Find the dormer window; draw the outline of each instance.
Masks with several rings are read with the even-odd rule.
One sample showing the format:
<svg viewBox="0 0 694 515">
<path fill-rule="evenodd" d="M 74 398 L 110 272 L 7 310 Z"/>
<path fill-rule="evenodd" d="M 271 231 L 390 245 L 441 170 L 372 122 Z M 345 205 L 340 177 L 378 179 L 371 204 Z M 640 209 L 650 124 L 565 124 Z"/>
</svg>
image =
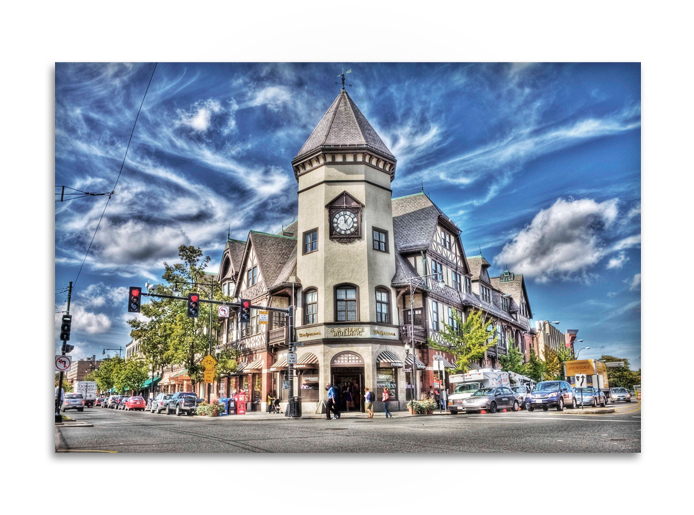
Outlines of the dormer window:
<svg viewBox="0 0 694 515">
<path fill-rule="evenodd" d="M 443 232 L 442 235 L 443 243 L 445 248 L 449 250 L 450 250 L 452 246 L 451 241 L 451 236 L 448 232 Z"/>
<path fill-rule="evenodd" d="M 482 300 L 488 303 L 491 303 L 491 290 L 488 288 L 480 284 L 480 291 Z"/>
<path fill-rule="evenodd" d="M 472 289 L 471 288 L 471 280 L 469 276 L 466 276 L 465 279 L 465 290 L 467 293 L 471 293 Z"/>
<path fill-rule="evenodd" d="M 510 300 L 508 297 L 502 296 L 501 299 L 501 305 L 503 310 L 505 311 L 509 311 L 510 307 Z"/>
<path fill-rule="evenodd" d="M 257 266 L 247 270 L 247 287 L 251 287 L 257 283 L 258 270 Z"/>
</svg>

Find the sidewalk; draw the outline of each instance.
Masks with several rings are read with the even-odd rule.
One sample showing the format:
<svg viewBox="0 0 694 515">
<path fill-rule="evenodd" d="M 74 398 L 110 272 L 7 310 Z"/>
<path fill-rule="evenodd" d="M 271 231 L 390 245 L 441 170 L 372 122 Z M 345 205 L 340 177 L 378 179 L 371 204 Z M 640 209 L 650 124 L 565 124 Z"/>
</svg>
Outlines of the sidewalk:
<svg viewBox="0 0 694 515">
<path fill-rule="evenodd" d="M 214 420 L 219 419 L 231 421 L 231 420 L 244 421 L 255 421 L 276 420 L 280 419 L 287 420 L 292 420 L 285 416 L 284 412 L 280 414 L 269 414 L 266 412 L 248 412 L 243 415 L 232 415 L 216 417 L 196 416 L 195 419 Z M 435 412 L 431 415 L 411 415 L 406 411 L 392 412 L 394 418 L 404 418 L 423 417 L 439 415 L 440 416 L 449 416 L 450 412 Z M 368 419 L 367 413 L 358 412 L 340 412 L 340 420 Z M 301 419 L 326 419 L 326 414 L 307 413 L 303 413 Z M 373 419 L 384 418 L 384 412 L 375 412 Z"/>
</svg>

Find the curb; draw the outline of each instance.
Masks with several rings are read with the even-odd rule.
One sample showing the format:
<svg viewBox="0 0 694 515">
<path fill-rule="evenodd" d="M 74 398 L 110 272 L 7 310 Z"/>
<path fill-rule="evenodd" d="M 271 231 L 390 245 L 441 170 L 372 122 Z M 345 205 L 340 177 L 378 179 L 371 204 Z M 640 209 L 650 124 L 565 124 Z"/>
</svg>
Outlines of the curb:
<svg viewBox="0 0 694 515">
<path fill-rule="evenodd" d="M 93 427 L 93 424 L 84 423 L 80 422 L 62 422 L 60 423 L 55 423 L 55 427 Z"/>
</svg>

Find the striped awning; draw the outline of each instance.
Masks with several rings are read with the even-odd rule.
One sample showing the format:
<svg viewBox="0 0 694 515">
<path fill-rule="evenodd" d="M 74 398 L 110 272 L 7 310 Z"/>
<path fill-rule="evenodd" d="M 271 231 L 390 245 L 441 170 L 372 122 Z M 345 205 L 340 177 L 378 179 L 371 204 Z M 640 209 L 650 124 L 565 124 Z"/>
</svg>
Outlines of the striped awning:
<svg viewBox="0 0 694 515">
<path fill-rule="evenodd" d="M 270 371 L 275 371 L 285 369 L 288 367 L 287 361 L 287 357 L 285 356 L 281 358 L 280 358 L 277 363 L 273 364 L 271 368 L 270 367 Z"/>
<path fill-rule="evenodd" d="M 419 360 L 412 355 L 411 354 L 407 356 L 406 363 L 407 365 L 412 366 L 414 361 L 416 361 L 416 368 L 422 370 L 426 368 L 424 364 Z"/>
<path fill-rule="evenodd" d="M 305 353 L 302 357 L 298 359 L 297 363 L 294 368 L 316 368 L 312 365 L 318 365 L 318 358 L 312 353 Z"/>
<path fill-rule="evenodd" d="M 448 361 L 445 357 L 441 355 L 437 355 L 436 357 L 435 355 L 435 359 L 439 361 L 442 361 L 445 368 L 450 369 L 454 369 L 456 365 L 454 365 Z"/>
<path fill-rule="evenodd" d="M 243 373 L 251 373 L 256 372 L 263 369 L 263 360 L 264 359 L 260 358 L 249 364 L 246 364 L 244 368 L 243 369 Z"/>
<path fill-rule="evenodd" d="M 379 367 L 403 367 L 403 362 L 396 356 L 390 351 L 382 351 L 378 356 L 376 361 Z"/>
</svg>

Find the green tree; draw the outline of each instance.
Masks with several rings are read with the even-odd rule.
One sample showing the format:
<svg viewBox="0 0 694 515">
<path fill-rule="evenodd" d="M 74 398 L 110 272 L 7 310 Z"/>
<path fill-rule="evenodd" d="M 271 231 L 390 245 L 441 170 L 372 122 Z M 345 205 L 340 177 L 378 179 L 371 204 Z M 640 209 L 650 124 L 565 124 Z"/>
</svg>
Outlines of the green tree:
<svg viewBox="0 0 694 515">
<path fill-rule="evenodd" d="M 518 374 L 528 376 L 528 366 L 523 363 L 524 356 L 516 347 L 514 339 L 510 337 L 509 342 L 509 346 L 506 356 L 500 355 L 499 358 L 499 362 L 501 365 L 501 371 L 513 372 Z"/>
<path fill-rule="evenodd" d="M 222 375 L 236 372 L 238 365 L 238 358 L 240 354 L 237 350 L 232 350 L 230 349 L 222 351 L 218 357 L 218 361 L 215 370 L 217 380 L 219 380 Z"/>
<path fill-rule="evenodd" d="M 541 382 L 545 373 L 545 363 L 537 357 L 533 350 L 531 348 L 530 355 L 530 359 L 527 365 L 527 374 L 525 374 L 536 382 Z"/>
<path fill-rule="evenodd" d="M 64 373 L 63 378 L 63 388 L 64 392 L 71 392 L 72 390 L 72 385 L 67 381 L 66 376 Z M 55 372 L 55 377 L 54 388 L 57 388 L 59 383 L 59 372 Z"/>
<path fill-rule="evenodd" d="M 148 379 L 147 365 L 142 361 L 135 359 L 128 359 L 125 363 L 119 370 L 115 378 L 114 385 L 117 391 L 121 393 L 128 391 L 136 392 L 141 390 L 143 383 Z"/>
<path fill-rule="evenodd" d="M 124 367 L 125 360 L 117 356 L 110 357 L 103 360 L 101 365 L 98 369 L 91 373 L 98 386 L 100 391 L 106 392 L 114 388 L 117 376 L 120 374 L 120 370 Z"/>
<path fill-rule="evenodd" d="M 606 362 L 624 362 L 624 367 L 608 367 L 607 370 L 609 386 L 612 387 L 622 387 L 630 389 L 641 383 L 640 377 L 641 373 L 640 371 L 634 371 L 630 370 L 629 360 L 625 358 L 619 358 L 608 355 L 602 355 L 600 359 Z"/>
<path fill-rule="evenodd" d="M 471 362 L 477 361 L 483 358 L 487 349 L 497 344 L 498 338 L 488 317 L 484 317 L 481 311 L 471 311 L 466 322 L 462 321 L 460 314 L 454 309 L 453 313 L 454 323 L 452 327 L 444 323 L 444 329 L 440 334 L 446 344 L 440 344 L 428 338 L 429 347 L 439 350 L 449 352 L 455 357 L 456 372 L 469 372 Z"/>
</svg>

